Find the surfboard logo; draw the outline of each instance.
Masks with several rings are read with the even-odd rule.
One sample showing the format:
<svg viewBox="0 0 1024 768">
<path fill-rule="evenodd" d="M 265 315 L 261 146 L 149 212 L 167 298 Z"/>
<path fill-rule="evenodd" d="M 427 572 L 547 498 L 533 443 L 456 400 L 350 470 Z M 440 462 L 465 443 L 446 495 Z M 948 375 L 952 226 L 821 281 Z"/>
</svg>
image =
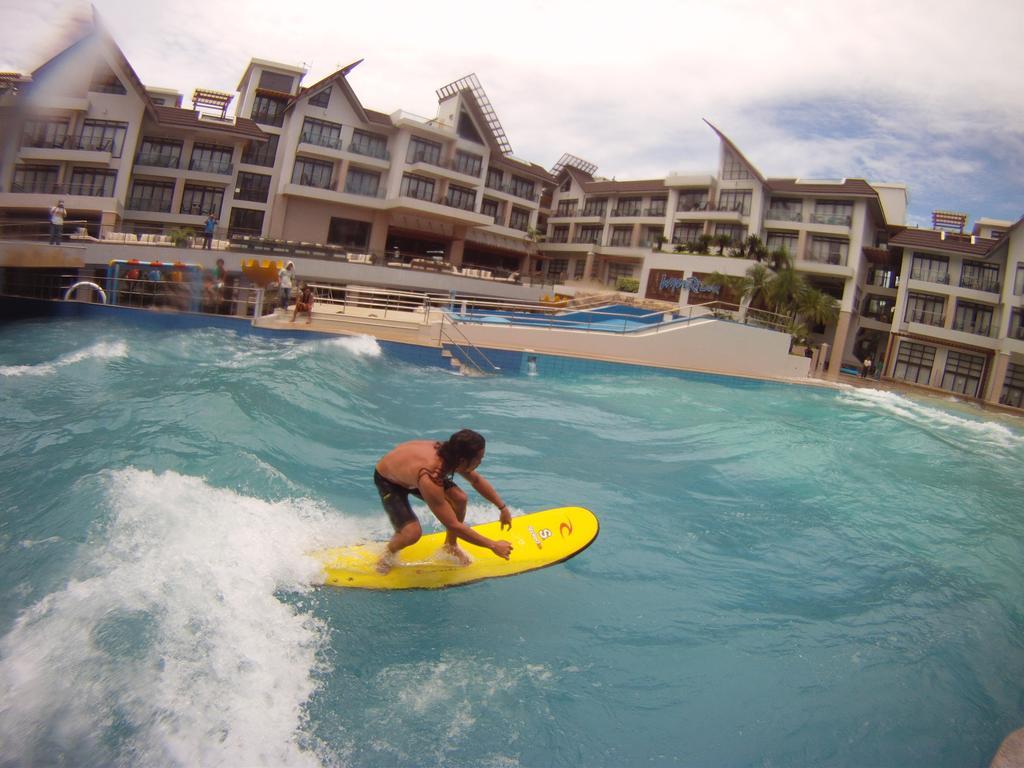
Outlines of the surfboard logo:
<svg viewBox="0 0 1024 768">
<path fill-rule="evenodd" d="M 543 541 L 551 537 L 552 533 L 550 529 L 544 528 L 537 532 L 532 526 L 528 526 L 528 530 L 538 549 L 542 549 L 542 541 Z"/>
<path fill-rule="evenodd" d="M 559 529 L 561 533 L 563 538 L 569 537 L 572 533 L 573 529 L 571 521 L 567 521 L 560 524 Z"/>
</svg>

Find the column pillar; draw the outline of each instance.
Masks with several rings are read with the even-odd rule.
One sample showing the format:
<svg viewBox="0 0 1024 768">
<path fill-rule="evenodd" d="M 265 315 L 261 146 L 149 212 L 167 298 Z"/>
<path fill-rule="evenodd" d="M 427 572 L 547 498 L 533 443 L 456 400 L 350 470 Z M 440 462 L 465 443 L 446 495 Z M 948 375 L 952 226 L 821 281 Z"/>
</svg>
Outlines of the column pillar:
<svg viewBox="0 0 1024 768">
<path fill-rule="evenodd" d="M 465 243 L 464 234 L 463 236 L 452 240 L 450 246 L 448 260 L 451 264 L 457 267 L 462 267 Z"/>
<path fill-rule="evenodd" d="M 997 352 L 994 357 L 992 371 L 988 384 L 987 390 L 984 394 L 984 400 L 989 403 L 998 404 L 1003 387 L 1010 359 L 1009 353 Z"/>
<path fill-rule="evenodd" d="M 827 374 L 827 378 L 833 380 L 838 379 L 842 365 L 842 359 L 846 347 L 852 316 L 851 311 L 841 311 L 838 319 L 837 326 L 832 348 L 832 352 Z"/>
<path fill-rule="evenodd" d="M 592 271 L 593 273 L 594 258 L 595 254 L 592 250 L 587 252 L 586 257 L 583 276 L 583 280 L 587 281 L 591 280 L 593 276 Z"/>
<path fill-rule="evenodd" d="M 386 261 L 386 254 L 384 254 L 386 246 L 386 241 L 390 220 L 390 215 L 386 212 L 375 212 L 373 215 L 369 245 L 369 249 L 375 262 L 380 258 L 379 263 L 383 265 Z"/>
<path fill-rule="evenodd" d="M 102 211 L 100 221 L 100 236 L 102 239 L 103 235 L 117 230 L 120 222 L 120 218 L 115 211 Z"/>
</svg>

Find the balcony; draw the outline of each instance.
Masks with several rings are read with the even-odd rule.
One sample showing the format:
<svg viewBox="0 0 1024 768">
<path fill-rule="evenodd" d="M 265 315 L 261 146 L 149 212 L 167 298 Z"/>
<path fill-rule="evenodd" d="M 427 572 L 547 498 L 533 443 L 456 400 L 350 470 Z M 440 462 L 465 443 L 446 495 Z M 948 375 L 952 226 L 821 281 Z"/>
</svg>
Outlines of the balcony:
<svg viewBox="0 0 1024 768">
<path fill-rule="evenodd" d="M 199 159 L 193 158 L 189 164 L 189 170 L 199 172 L 223 175 L 231 175 L 233 172 L 233 165 L 230 161 L 226 161 L 207 159 Z"/>
<path fill-rule="evenodd" d="M 891 324 L 893 320 L 895 307 L 892 307 L 885 310 L 866 311 L 860 314 L 864 318 L 870 319 L 887 324 Z"/>
<path fill-rule="evenodd" d="M 457 173 L 474 178 L 479 178 L 483 171 L 483 166 L 481 162 L 473 163 L 469 163 L 465 161 L 461 161 L 457 158 L 450 161 L 446 164 L 449 169 Z"/>
<path fill-rule="evenodd" d="M 172 156 L 156 153 L 139 153 L 135 159 L 135 165 L 173 169 L 178 169 L 180 166 L 180 156 Z"/>
<path fill-rule="evenodd" d="M 991 338 L 992 323 L 990 317 L 985 319 L 976 319 L 972 321 L 964 319 L 954 321 L 952 328 L 953 330 Z"/>
<path fill-rule="evenodd" d="M 998 278 L 963 275 L 960 280 L 959 287 L 999 294 L 1001 290 L 1001 285 Z"/>
<path fill-rule="evenodd" d="M 464 202 L 459 202 L 449 196 L 441 200 L 442 204 L 454 208 L 471 212 L 473 212 L 475 203 L 474 201 Z"/>
<path fill-rule="evenodd" d="M 348 151 L 355 154 L 385 161 L 390 161 L 390 155 L 386 147 L 375 146 L 375 145 L 352 142 L 348 146 Z"/>
<path fill-rule="evenodd" d="M 913 322 L 938 327 L 944 327 L 944 317 L 942 311 L 930 310 L 918 310 L 908 310 L 905 319 L 906 322 Z"/>
<path fill-rule="evenodd" d="M 553 234 L 547 241 L 548 243 L 553 244 L 567 244 L 569 241 L 568 236 L 568 232 L 564 233 Z"/>
<path fill-rule="evenodd" d="M 846 258 L 844 254 L 835 252 L 831 252 L 826 254 L 816 254 L 811 252 L 807 252 L 804 257 L 804 261 L 832 265 L 846 266 Z"/>
<path fill-rule="evenodd" d="M 423 163 L 442 168 L 446 167 L 438 153 L 422 151 L 415 151 L 408 153 L 406 161 L 409 164 Z"/>
<path fill-rule="evenodd" d="M 261 109 L 259 110 L 254 110 L 251 115 L 251 119 L 258 124 L 268 125 L 278 127 L 282 126 L 284 121 L 284 113 L 276 109 L 270 110 Z"/>
<path fill-rule="evenodd" d="M 539 194 L 535 191 L 531 191 L 507 183 L 493 182 L 490 180 L 484 183 L 487 188 L 508 194 L 534 202 L 539 201 Z"/>
<path fill-rule="evenodd" d="M 599 217 L 603 218 L 606 214 L 606 208 L 603 206 L 595 206 L 593 207 L 587 206 L 577 212 L 579 217 Z"/>
<path fill-rule="evenodd" d="M 385 194 L 385 187 L 379 187 L 375 190 L 365 189 L 346 185 L 344 192 L 348 194 L 352 194 L 374 198 L 384 198 Z"/>
<path fill-rule="evenodd" d="M 301 186 L 332 191 L 336 190 L 336 180 L 323 180 L 309 175 L 303 174 L 296 178 L 292 178 L 292 183 Z"/>
<path fill-rule="evenodd" d="M 927 282 L 939 284 L 949 285 L 950 281 L 949 272 L 913 270 L 911 274 L 911 279 Z"/>
<path fill-rule="evenodd" d="M 611 216 L 615 217 L 642 216 L 642 208 L 639 206 L 629 206 L 631 207 L 620 208 L 616 208 L 611 211 Z"/>
<path fill-rule="evenodd" d="M 101 197 L 113 197 L 113 184 L 82 184 L 78 183 L 66 184 L 60 184 L 49 182 L 39 182 L 30 184 L 11 184 L 11 193 L 14 193 Z"/>
<path fill-rule="evenodd" d="M 573 240 L 574 244 L 600 245 L 601 238 L 600 235 L 577 235 Z"/>
<path fill-rule="evenodd" d="M 766 214 L 766 219 L 770 220 L 798 222 L 802 222 L 802 210 L 781 209 L 769 208 Z"/>
<path fill-rule="evenodd" d="M 666 208 L 663 206 L 659 207 L 655 207 L 649 208 L 644 211 L 643 215 L 649 217 L 664 217 L 666 213 Z"/>
<path fill-rule="evenodd" d="M 126 209 L 136 211 L 140 211 L 160 213 L 171 213 L 171 200 L 164 201 L 144 198 L 129 198 L 126 204 Z"/>
<path fill-rule="evenodd" d="M 810 219 L 811 223 L 849 227 L 852 221 L 852 216 L 847 214 L 819 213 L 815 212 L 810 214 Z"/>
<path fill-rule="evenodd" d="M 300 142 L 316 146 L 338 150 L 340 151 L 344 149 L 343 141 L 338 137 L 336 137 L 305 131 L 300 136 Z"/>
</svg>

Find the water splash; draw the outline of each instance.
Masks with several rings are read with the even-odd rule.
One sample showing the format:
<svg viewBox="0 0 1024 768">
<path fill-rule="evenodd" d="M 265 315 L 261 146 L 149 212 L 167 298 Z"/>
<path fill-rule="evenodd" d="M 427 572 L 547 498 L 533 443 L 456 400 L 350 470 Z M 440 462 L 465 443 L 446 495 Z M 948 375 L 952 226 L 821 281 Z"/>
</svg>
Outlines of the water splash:
<svg viewBox="0 0 1024 768">
<path fill-rule="evenodd" d="M 26 365 L 0 366 L 0 376 L 14 377 L 23 376 L 47 376 L 66 366 L 92 359 L 105 360 L 125 357 L 128 353 L 128 344 L 124 341 L 104 341 L 92 345 L 84 349 L 64 355 L 51 362 Z"/>
</svg>

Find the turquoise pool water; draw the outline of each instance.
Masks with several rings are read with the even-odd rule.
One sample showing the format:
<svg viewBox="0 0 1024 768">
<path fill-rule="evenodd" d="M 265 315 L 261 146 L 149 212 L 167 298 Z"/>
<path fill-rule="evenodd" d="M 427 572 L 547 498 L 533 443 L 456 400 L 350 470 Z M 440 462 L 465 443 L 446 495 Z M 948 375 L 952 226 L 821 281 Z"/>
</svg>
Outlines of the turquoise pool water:
<svg viewBox="0 0 1024 768">
<path fill-rule="evenodd" d="M 869 390 L 833 390 L 652 374 L 470 378 L 400 362 L 371 339 L 268 339 L 222 330 L 170 331 L 113 320 L 50 320 L 0 324 L 0 594 L 0 765 L 437 766 L 984 766 L 1007 731 L 1024 724 L 1024 433 L 1013 423 L 986 420 L 970 409 Z M 566 564 L 519 577 L 438 592 L 380 593 L 321 589 L 306 551 L 389 534 L 369 477 L 378 455 L 409 436 L 442 436 L 464 425 L 480 429 L 490 440 L 483 470 L 517 512 L 573 503 L 594 509 L 603 525 L 594 546 Z M 469 515 L 481 522 L 495 513 L 475 497 Z"/>
</svg>

